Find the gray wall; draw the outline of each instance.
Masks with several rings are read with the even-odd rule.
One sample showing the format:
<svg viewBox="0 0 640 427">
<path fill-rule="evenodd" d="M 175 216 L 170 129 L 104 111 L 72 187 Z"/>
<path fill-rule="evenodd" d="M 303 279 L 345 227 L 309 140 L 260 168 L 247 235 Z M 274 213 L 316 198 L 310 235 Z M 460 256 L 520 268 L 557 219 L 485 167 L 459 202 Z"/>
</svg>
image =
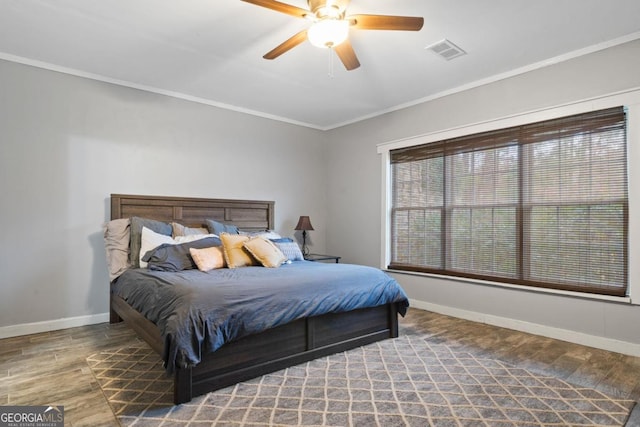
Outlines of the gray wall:
<svg viewBox="0 0 640 427">
<path fill-rule="evenodd" d="M 575 102 L 640 86 L 640 41 L 635 41 L 441 98 L 409 108 L 329 131 L 328 169 L 328 216 L 327 251 L 344 256 L 345 261 L 380 266 L 382 233 L 381 228 L 381 159 L 376 150 L 377 144 L 510 116 L 516 114 Z M 615 347 L 635 343 L 634 352 L 640 352 L 640 307 L 598 300 L 582 299 L 410 275 L 395 274 L 411 298 L 429 307 L 479 320 L 566 338 L 583 334 L 603 338 Z M 636 207 L 640 200 L 632 200 Z"/>
<path fill-rule="evenodd" d="M 46 324 L 58 319 L 91 317 L 108 311 L 108 279 L 102 239 L 102 225 L 109 217 L 108 196 L 113 193 L 271 200 L 276 202 L 276 230 L 286 236 L 291 236 L 299 215 L 310 215 L 316 231 L 310 233 L 314 250 L 324 251 L 326 199 L 325 137 L 322 132 L 154 94 L 0 60 L 0 223 L 4 224 L 0 242 L 0 336 L 3 327 L 45 322 L 36 328 L 47 328 Z"/>
<path fill-rule="evenodd" d="M 309 129 L 0 60 L 0 220 L 4 223 L 0 249 L 0 333 L 25 331 L 15 325 L 65 325 L 57 319 L 79 318 L 94 321 L 108 310 L 107 275 L 100 228 L 109 215 L 108 194 L 122 193 L 276 200 L 276 230 L 290 236 L 299 214 L 310 214 L 316 230 L 310 233 L 313 251 L 340 254 L 346 262 L 379 266 L 381 245 L 381 165 L 376 144 L 581 100 L 640 86 L 640 40 L 323 133 Z M 639 306 L 596 300 L 575 298 L 459 282 L 396 274 L 412 299 L 480 320 L 545 333 L 583 335 L 640 347 Z"/>
</svg>

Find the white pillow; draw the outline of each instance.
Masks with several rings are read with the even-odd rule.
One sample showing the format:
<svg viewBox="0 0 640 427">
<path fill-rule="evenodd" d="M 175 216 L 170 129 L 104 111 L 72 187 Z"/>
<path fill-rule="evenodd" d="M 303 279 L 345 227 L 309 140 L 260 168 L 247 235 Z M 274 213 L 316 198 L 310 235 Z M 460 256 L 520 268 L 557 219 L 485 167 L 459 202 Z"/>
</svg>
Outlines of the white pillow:
<svg viewBox="0 0 640 427">
<path fill-rule="evenodd" d="M 248 232 L 244 231 L 240 231 L 239 234 L 251 237 L 252 238 L 257 237 L 261 237 L 267 239 L 279 239 L 283 237 L 278 233 L 272 230 L 263 230 L 261 231 L 252 231 Z"/>
<path fill-rule="evenodd" d="M 213 234 L 196 234 L 198 235 L 193 234 L 195 235 L 176 236 L 174 239 L 176 243 L 185 243 L 194 241 L 210 237 L 218 237 L 217 235 Z"/>
<path fill-rule="evenodd" d="M 147 268 L 147 263 L 142 260 L 142 259 L 147 252 L 161 245 L 166 243 L 171 244 L 176 244 L 178 243 L 170 236 L 165 235 L 157 233 L 143 226 L 141 236 L 141 242 L 140 253 L 139 258 L 140 268 Z"/>
</svg>

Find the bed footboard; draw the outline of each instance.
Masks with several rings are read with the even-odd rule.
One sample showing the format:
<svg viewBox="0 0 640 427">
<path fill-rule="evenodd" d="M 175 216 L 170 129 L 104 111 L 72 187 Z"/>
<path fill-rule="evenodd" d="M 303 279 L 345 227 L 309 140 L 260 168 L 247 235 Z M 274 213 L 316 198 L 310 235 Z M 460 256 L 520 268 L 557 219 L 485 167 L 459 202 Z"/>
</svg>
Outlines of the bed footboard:
<svg viewBox="0 0 640 427">
<path fill-rule="evenodd" d="M 192 368 L 177 368 L 174 374 L 174 402 L 178 404 L 188 402 L 194 397 L 269 373 L 328 355 L 337 353 L 385 339 L 398 337 L 398 316 L 396 303 L 341 313 L 332 313 L 298 320 L 257 334 L 251 335 L 225 345 L 213 353 L 206 354 L 200 364 Z M 163 350 L 163 343 L 158 328 L 130 306 L 120 297 L 112 295 L 111 299 L 112 309 L 118 318 L 122 319 L 160 355 Z"/>
<path fill-rule="evenodd" d="M 326 315 L 297 320 L 282 326 L 226 344 L 216 352 L 208 354 L 199 365 L 185 372 L 177 372 L 174 381 L 174 400 L 176 404 L 187 402 L 193 397 L 324 356 L 337 353 L 385 339 L 398 336 L 397 310 L 395 303 L 382 306 Z"/>
</svg>

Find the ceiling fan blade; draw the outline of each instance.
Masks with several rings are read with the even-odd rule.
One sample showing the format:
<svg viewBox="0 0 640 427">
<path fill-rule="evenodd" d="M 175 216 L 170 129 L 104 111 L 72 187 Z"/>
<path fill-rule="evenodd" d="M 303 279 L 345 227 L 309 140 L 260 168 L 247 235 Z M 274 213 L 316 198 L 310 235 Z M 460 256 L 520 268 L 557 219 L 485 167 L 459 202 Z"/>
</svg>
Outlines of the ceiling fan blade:
<svg viewBox="0 0 640 427">
<path fill-rule="evenodd" d="M 419 31 L 422 27 L 424 23 L 424 18 L 420 17 L 393 16 L 381 15 L 361 15 L 348 16 L 346 19 L 350 21 L 352 28 L 368 30 L 392 30 L 415 31 Z"/>
<path fill-rule="evenodd" d="M 284 3 L 273 0 L 241 0 L 249 3 L 260 6 L 293 16 L 301 18 L 305 18 L 305 16 L 310 14 L 310 11 L 294 6 Z"/>
<path fill-rule="evenodd" d="M 345 40 L 345 41 L 333 48 L 341 61 L 345 67 L 349 71 L 358 68 L 360 65 L 354 50 L 349 40 Z"/>
<path fill-rule="evenodd" d="M 305 29 L 296 34 L 263 56 L 263 58 L 271 60 L 276 58 L 305 41 L 307 38 L 307 30 Z"/>
</svg>

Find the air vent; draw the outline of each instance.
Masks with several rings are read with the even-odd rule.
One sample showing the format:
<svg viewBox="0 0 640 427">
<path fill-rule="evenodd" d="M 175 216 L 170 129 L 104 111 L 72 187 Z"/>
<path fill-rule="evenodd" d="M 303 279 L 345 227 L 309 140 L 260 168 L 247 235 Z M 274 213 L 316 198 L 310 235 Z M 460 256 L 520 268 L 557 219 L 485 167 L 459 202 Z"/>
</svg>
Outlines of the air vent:
<svg viewBox="0 0 640 427">
<path fill-rule="evenodd" d="M 447 39 L 442 40 L 437 42 L 426 47 L 425 49 L 428 49 L 448 61 L 460 56 L 464 55 L 467 53 Z"/>
</svg>

